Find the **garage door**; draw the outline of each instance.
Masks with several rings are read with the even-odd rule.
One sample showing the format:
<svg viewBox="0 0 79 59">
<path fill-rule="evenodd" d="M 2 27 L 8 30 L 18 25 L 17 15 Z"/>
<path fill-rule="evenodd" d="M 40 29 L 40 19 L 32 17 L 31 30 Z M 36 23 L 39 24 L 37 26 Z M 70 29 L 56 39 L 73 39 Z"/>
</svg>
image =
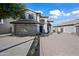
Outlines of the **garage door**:
<svg viewBox="0 0 79 59">
<path fill-rule="evenodd" d="M 75 33 L 76 31 L 76 27 L 74 26 L 65 26 L 63 30 L 64 33 Z"/>
</svg>

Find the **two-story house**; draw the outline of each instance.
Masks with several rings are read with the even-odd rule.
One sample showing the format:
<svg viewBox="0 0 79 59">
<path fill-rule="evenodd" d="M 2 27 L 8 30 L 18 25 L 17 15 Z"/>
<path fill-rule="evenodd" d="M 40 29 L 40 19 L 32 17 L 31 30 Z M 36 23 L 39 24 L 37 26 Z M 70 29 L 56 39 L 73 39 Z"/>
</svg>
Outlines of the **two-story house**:
<svg viewBox="0 0 79 59">
<path fill-rule="evenodd" d="M 48 17 L 44 16 L 41 16 L 41 13 L 37 12 L 27 9 L 26 10 L 25 15 L 25 19 L 21 19 L 16 21 L 11 22 L 11 24 L 15 25 L 12 27 L 12 30 L 13 34 L 18 35 L 22 35 L 20 36 L 24 35 L 22 36 L 27 35 L 35 35 L 39 33 L 48 33 L 48 28 L 50 27 L 47 26 L 48 22 Z"/>
</svg>

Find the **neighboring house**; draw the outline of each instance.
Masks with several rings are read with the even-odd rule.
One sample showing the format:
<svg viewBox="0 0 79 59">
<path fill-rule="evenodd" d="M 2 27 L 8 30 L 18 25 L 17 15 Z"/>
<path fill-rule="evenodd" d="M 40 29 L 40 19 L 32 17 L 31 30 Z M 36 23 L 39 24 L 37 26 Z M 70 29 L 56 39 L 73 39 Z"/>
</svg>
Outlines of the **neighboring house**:
<svg viewBox="0 0 79 59">
<path fill-rule="evenodd" d="M 41 13 L 33 11 L 29 9 L 26 9 L 25 15 L 25 19 L 21 19 L 17 21 L 11 22 L 11 24 L 14 24 L 13 31 L 12 29 L 13 34 L 18 35 L 22 35 L 20 36 L 24 35 L 22 36 L 27 35 L 35 35 L 41 33 L 48 33 L 47 27 L 48 21 L 48 17 L 44 16 L 41 16 Z"/>
<path fill-rule="evenodd" d="M 79 19 L 75 19 L 77 20 L 73 20 L 64 22 L 58 26 L 54 26 L 56 29 L 56 31 L 66 33 L 72 33 L 79 34 L 79 26 L 78 22 L 79 24 Z"/>
<path fill-rule="evenodd" d="M 11 32 L 11 30 L 12 24 L 9 23 L 13 21 L 13 19 L 11 18 L 7 19 L 0 19 L 0 34 L 6 34 Z"/>
</svg>

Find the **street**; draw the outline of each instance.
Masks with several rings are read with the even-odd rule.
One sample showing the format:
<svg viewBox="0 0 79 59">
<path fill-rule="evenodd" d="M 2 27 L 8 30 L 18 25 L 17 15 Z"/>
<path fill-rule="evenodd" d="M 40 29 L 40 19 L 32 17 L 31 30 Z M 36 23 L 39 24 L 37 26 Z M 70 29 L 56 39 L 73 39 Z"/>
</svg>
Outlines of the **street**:
<svg viewBox="0 0 79 59">
<path fill-rule="evenodd" d="M 40 42 L 40 55 L 43 56 L 79 56 L 79 36 L 78 36 L 74 34 L 67 34 L 63 33 L 59 34 L 55 33 L 50 35 L 45 37 L 41 37 Z"/>
</svg>

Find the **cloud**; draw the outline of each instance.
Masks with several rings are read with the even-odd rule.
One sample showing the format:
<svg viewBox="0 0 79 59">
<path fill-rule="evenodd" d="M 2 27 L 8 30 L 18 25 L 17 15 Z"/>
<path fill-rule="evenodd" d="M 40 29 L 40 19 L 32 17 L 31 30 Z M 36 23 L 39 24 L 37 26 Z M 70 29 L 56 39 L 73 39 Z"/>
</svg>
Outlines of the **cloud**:
<svg viewBox="0 0 79 59">
<path fill-rule="evenodd" d="M 57 17 L 61 15 L 61 11 L 57 9 L 55 10 L 53 10 L 49 12 L 50 16 L 50 18 L 55 19 L 59 18 Z"/>
<path fill-rule="evenodd" d="M 50 18 L 56 19 L 61 16 L 70 16 L 72 14 L 70 13 L 66 13 L 63 11 L 61 11 L 57 9 L 55 10 L 53 10 L 49 12 L 50 14 Z"/>
<path fill-rule="evenodd" d="M 76 11 L 72 11 L 72 14 L 79 14 L 79 10 L 74 10 Z"/>
<path fill-rule="evenodd" d="M 50 14 L 57 16 L 59 16 L 61 14 L 60 10 L 53 10 L 49 12 L 51 13 Z"/>
<path fill-rule="evenodd" d="M 65 13 L 63 10 L 61 13 L 62 16 L 70 16 L 72 14 L 70 13 Z"/>
<path fill-rule="evenodd" d="M 58 16 L 52 15 L 48 17 L 51 19 L 55 19 L 59 17 Z"/>
<path fill-rule="evenodd" d="M 42 14 L 43 14 L 43 11 L 35 11 Z"/>
<path fill-rule="evenodd" d="M 64 21 L 76 19 L 79 19 L 79 8 L 78 10 L 74 10 L 69 12 L 67 12 L 57 9 L 53 10 L 52 9 L 49 13 L 50 15 L 49 16 L 49 20 L 53 20 L 56 24 L 63 22 Z M 57 23 L 57 22 L 58 22 L 59 23 Z"/>
</svg>

